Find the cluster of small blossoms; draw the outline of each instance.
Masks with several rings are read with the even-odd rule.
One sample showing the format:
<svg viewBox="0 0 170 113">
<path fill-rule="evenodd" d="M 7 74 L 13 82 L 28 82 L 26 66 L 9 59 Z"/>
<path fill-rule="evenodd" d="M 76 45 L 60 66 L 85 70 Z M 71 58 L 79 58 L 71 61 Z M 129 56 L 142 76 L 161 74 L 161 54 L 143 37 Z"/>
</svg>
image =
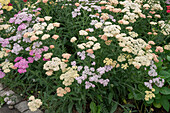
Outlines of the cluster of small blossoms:
<svg viewBox="0 0 170 113">
<path fill-rule="evenodd" d="M 0 78 L 1 78 L 5 77 L 5 73 L 1 71 L 1 68 L 0 71 Z"/>
<path fill-rule="evenodd" d="M 142 39 L 138 38 L 139 39 L 134 39 L 131 37 L 123 37 L 127 35 L 124 33 L 120 33 L 122 34 L 116 35 L 116 39 L 117 38 L 119 42 L 119 46 L 124 48 L 122 50 L 122 51 L 134 54 L 134 55 L 138 55 L 132 60 L 129 61 L 132 61 L 128 63 L 131 64 L 135 65 L 133 66 L 139 69 L 141 65 L 142 66 L 149 66 L 150 64 L 150 60 L 152 60 L 153 56 L 151 52 L 153 51 L 149 48 L 147 48 L 148 44 Z"/>
<path fill-rule="evenodd" d="M 44 30 L 47 32 L 48 32 L 56 27 L 59 27 L 60 25 L 61 24 L 57 22 L 53 23 L 46 24 L 48 23 L 44 22 L 45 21 L 49 21 L 53 18 L 49 16 L 45 16 L 44 18 L 40 18 L 38 17 L 37 19 L 38 21 L 39 22 L 33 25 L 33 29 L 30 33 L 29 31 L 24 34 L 24 38 L 26 38 L 30 37 L 29 39 L 32 41 L 34 41 L 40 38 L 37 36 L 43 34 L 43 37 L 42 35 L 41 40 L 45 40 L 51 37 L 49 34 L 44 33 L 43 29 Z M 56 40 L 58 37 L 59 36 L 53 35 L 52 38 Z"/>
<path fill-rule="evenodd" d="M 33 15 L 31 14 L 27 14 L 29 13 L 22 11 L 24 12 L 19 11 L 21 12 L 17 12 L 19 13 L 17 14 L 12 18 L 10 18 L 9 23 L 14 23 L 19 25 L 17 29 L 18 31 L 25 30 L 29 25 L 29 24 L 32 20 Z"/>
<path fill-rule="evenodd" d="M 81 3 L 75 3 L 75 5 L 77 8 L 73 10 L 75 11 L 72 11 L 72 18 L 74 18 L 78 16 L 79 15 L 81 15 L 81 9 L 85 10 L 89 12 L 91 12 L 93 10 L 98 10 L 96 11 L 101 12 L 101 7 L 94 4 L 100 0 L 90 1 L 86 0 L 84 3 L 82 0 L 81 1 L 79 0 L 79 2 L 83 2 Z"/>
<path fill-rule="evenodd" d="M 0 43 L 2 47 L 6 47 L 9 43 L 8 39 L 4 39 L 0 37 Z"/>
<path fill-rule="evenodd" d="M 103 60 L 103 64 L 104 62 L 106 66 L 108 66 L 111 65 L 109 66 L 115 67 L 117 63 L 117 61 L 115 60 L 113 61 L 112 59 L 106 58 Z"/>
<path fill-rule="evenodd" d="M 0 4 L 2 8 L 2 9 L 6 9 L 7 11 L 11 11 L 13 8 L 11 2 L 10 4 L 10 0 L 0 0 Z M 1 8 L 0 7 L 0 9 L 1 9 Z"/>
<path fill-rule="evenodd" d="M 8 24 L 2 24 L 4 25 L 0 25 L 0 30 L 6 30 L 11 26 Z M 1 18 L 0 21 L 1 23 Z"/>
<path fill-rule="evenodd" d="M 49 48 L 47 46 L 43 46 L 43 48 L 37 48 L 37 47 L 31 50 L 30 49 L 30 47 L 26 48 L 26 51 L 31 51 L 29 53 L 29 55 L 33 56 L 34 60 L 37 61 L 41 58 L 42 55 L 41 55 L 45 50 L 45 52 L 48 51 Z"/>
<path fill-rule="evenodd" d="M 170 33 L 170 22 L 169 20 L 166 24 L 165 21 L 161 20 L 163 21 L 158 21 L 158 23 L 161 27 L 162 31 L 161 32 L 165 35 L 169 35 Z"/>
<path fill-rule="evenodd" d="M 73 83 L 75 78 L 79 76 L 78 71 L 75 69 L 78 67 L 74 66 L 72 68 L 68 67 L 65 72 L 65 73 L 60 75 L 60 80 L 64 80 L 63 83 L 65 86 L 69 86 Z"/>
<path fill-rule="evenodd" d="M 64 73 L 66 70 L 67 64 L 65 64 L 65 63 L 61 61 L 62 60 L 57 57 L 52 58 L 52 61 L 47 61 L 44 65 L 43 69 L 48 71 L 45 73 L 49 76 L 51 76 L 52 75 L 54 71 L 59 71 L 61 69 Z"/>
<path fill-rule="evenodd" d="M 30 57 L 27 58 L 27 60 L 25 58 L 22 57 L 18 57 L 14 60 L 14 62 L 17 62 L 14 65 L 15 68 L 18 68 L 18 71 L 19 73 L 25 73 L 27 68 L 30 66 L 28 65 L 29 63 L 33 63 L 34 62 L 34 58 Z M 27 61 L 27 60 L 29 60 Z"/>
<path fill-rule="evenodd" d="M 15 103 L 15 101 L 10 98 L 12 94 L 11 94 L 8 92 L 6 92 L 4 96 L 5 96 L 4 101 L 5 101 L 7 105 L 14 105 Z"/>
<path fill-rule="evenodd" d="M 11 53 L 15 53 L 17 56 L 22 49 L 23 51 L 23 47 L 18 44 L 19 43 L 14 43 L 13 48 L 11 51 Z"/>
<path fill-rule="evenodd" d="M 166 50 L 170 50 L 170 42 L 169 44 L 164 46 L 165 51 Z"/>
<path fill-rule="evenodd" d="M 151 6 L 151 10 L 163 10 L 163 8 L 161 6 L 160 1 L 150 0 L 148 0 L 147 3 Z"/>
<path fill-rule="evenodd" d="M 1 63 L 0 66 L 1 67 L 2 67 L 3 72 L 6 73 L 7 73 L 11 71 L 10 68 L 13 68 L 13 63 L 10 63 L 9 61 L 5 61 Z"/>
<path fill-rule="evenodd" d="M 0 56 L 1 60 L 3 57 L 7 57 L 9 54 L 8 55 L 8 50 L 7 50 L 4 48 L 2 48 L 0 52 Z"/>
<path fill-rule="evenodd" d="M 89 37 L 90 36 L 86 37 L 89 41 L 85 43 L 79 44 L 76 46 L 79 48 L 83 50 L 83 49 L 88 48 L 90 48 L 85 51 L 92 54 L 93 54 L 93 50 L 97 50 L 101 48 L 100 43 L 94 43 L 98 40 L 94 37 L 95 36 Z M 92 46 L 93 46 L 93 47 L 92 48 Z M 90 49 L 91 48 L 93 49 Z"/>
<path fill-rule="evenodd" d="M 156 71 L 157 68 L 153 61 L 152 60 L 150 67 L 150 71 L 149 69 L 148 75 L 152 77 L 157 77 L 152 79 L 153 80 L 149 80 L 149 82 L 144 82 L 144 85 L 150 89 L 152 89 L 152 85 L 153 83 L 158 87 L 163 87 L 165 80 L 160 78 L 159 76 L 158 78 L 158 75 Z"/>
<path fill-rule="evenodd" d="M 155 94 L 152 92 L 155 92 L 155 89 L 154 88 L 150 89 L 153 91 L 145 91 L 146 95 L 145 96 L 145 101 L 149 101 L 149 99 L 155 98 Z"/>
<path fill-rule="evenodd" d="M 114 68 L 113 67 L 109 65 L 107 65 L 103 67 L 100 67 L 96 69 L 93 67 L 84 66 L 84 70 L 83 71 L 83 66 L 79 66 L 77 67 L 77 71 L 80 72 L 82 71 L 82 76 L 77 77 L 75 78 L 79 84 L 82 84 L 83 81 L 85 81 L 85 88 L 88 89 L 91 87 L 93 87 L 94 89 L 95 86 L 93 82 L 102 84 L 103 86 L 107 86 L 107 85 L 109 81 L 109 79 L 105 79 L 105 80 L 101 78 L 103 74 L 105 74 L 107 72 L 112 71 L 110 70 Z M 95 62 L 93 62 L 92 65 L 95 65 Z M 74 64 L 75 67 L 76 63 L 76 61 Z M 95 73 L 96 70 L 98 74 Z"/>
<path fill-rule="evenodd" d="M 29 99 L 30 102 L 28 102 L 28 106 L 31 111 L 33 112 L 37 110 L 39 107 L 40 109 L 41 104 L 42 106 L 42 101 L 39 99 L 35 99 L 35 97 L 34 96 L 30 96 Z"/>
<path fill-rule="evenodd" d="M 80 60 L 85 60 L 86 56 L 86 52 L 84 51 L 80 52 L 77 52 L 77 55 L 82 59 Z M 92 52 L 91 54 L 88 50 L 87 56 L 88 56 L 93 59 L 95 59 L 95 56 Z"/>
<path fill-rule="evenodd" d="M 128 25 L 130 21 L 132 23 L 136 22 L 136 19 L 140 18 L 139 17 L 139 16 L 143 18 L 147 18 L 146 17 L 143 13 L 142 15 L 142 10 L 140 9 L 141 7 L 142 6 L 138 3 L 134 1 L 133 3 L 131 0 L 126 0 L 124 1 L 120 1 L 120 4 L 124 6 L 124 9 L 121 10 L 122 13 L 126 13 L 123 18 L 124 19 L 117 21 L 121 24 Z"/>
<path fill-rule="evenodd" d="M 57 90 L 57 96 L 63 97 L 64 95 L 65 94 L 71 91 L 72 90 L 68 87 L 66 87 L 63 89 L 62 87 L 58 87 L 60 88 L 57 88 L 56 92 Z"/>
<path fill-rule="evenodd" d="M 103 30 L 104 31 L 104 35 L 108 37 L 113 37 L 119 34 L 120 33 L 121 27 L 118 25 L 107 25 L 109 26 L 105 26 Z"/>
</svg>

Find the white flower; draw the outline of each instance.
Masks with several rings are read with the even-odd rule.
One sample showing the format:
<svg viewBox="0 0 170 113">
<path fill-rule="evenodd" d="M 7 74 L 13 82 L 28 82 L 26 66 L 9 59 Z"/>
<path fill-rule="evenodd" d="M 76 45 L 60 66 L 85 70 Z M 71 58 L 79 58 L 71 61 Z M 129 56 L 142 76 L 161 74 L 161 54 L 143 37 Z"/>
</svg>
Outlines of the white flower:
<svg viewBox="0 0 170 113">
<path fill-rule="evenodd" d="M 156 22 L 150 22 L 151 25 L 156 25 L 158 23 Z"/>
<path fill-rule="evenodd" d="M 40 99 L 36 99 L 34 98 L 36 97 L 32 96 L 28 99 L 32 101 L 28 102 L 28 106 L 31 111 L 33 112 L 37 110 L 42 104 L 42 103 Z"/>
<path fill-rule="evenodd" d="M 54 53 L 47 53 L 43 55 L 45 59 L 50 59 L 53 54 Z"/>
<path fill-rule="evenodd" d="M 89 35 L 87 34 L 89 33 L 84 30 L 80 30 L 79 33 L 79 35 Z"/>
<path fill-rule="evenodd" d="M 47 26 L 47 30 L 55 29 L 54 28 L 54 27 L 52 23 L 51 23 Z"/>
<path fill-rule="evenodd" d="M 30 100 L 35 100 L 35 97 L 34 96 L 30 96 L 29 99 Z"/>
<path fill-rule="evenodd" d="M 71 43 L 72 41 L 72 43 L 76 41 L 78 39 L 76 37 L 72 37 L 70 40 Z"/>
<path fill-rule="evenodd" d="M 112 23 L 110 22 L 106 22 L 104 23 L 107 27 L 107 25 L 112 25 Z"/>
<path fill-rule="evenodd" d="M 101 48 L 100 45 L 100 43 L 96 43 L 96 45 L 95 43 L 92 49 L 94 50 L 97 50 Z"/>
<path fill-rule="evenodd" d="M 47 23 L 45 22 L 41 23 L 41 25 L 45 27 L 46 25 L 47 27 Z"/>
<path fill-rule="evenodd" d="M 36 35 L 43 34 L 43 31 L 39 31 L 41 30 L 35 32 Z"/>
<path fill-rule="evenodd" d="M 44 18 L 47 22 L 48 21 L 53 18 L 49 16 L 45 16 Z"/>
<path fill-rule="evenodd" d="M 84 44 L 78 44 L 77 47 L 81 49 L 85 49 L 86 48 L 82 45 Z"/>
<path fill-rule="evenodd" d="M 41 39 L 44 40 L 48 39 L 50 36 L 49 34 L 44 34 Z"/>
<path fill-rule="evenodd" d="M 95 24 L 95 28 L 97 29 L 102 27 L 103 23 L 99 22 Z"/>
<path fill-rule="evenodd" d="M 88 40 L 91 40 L 95 42 L 96 41 L 98 40 L 93 36 L 91 37 L 89 37 Z"/>
</svg>

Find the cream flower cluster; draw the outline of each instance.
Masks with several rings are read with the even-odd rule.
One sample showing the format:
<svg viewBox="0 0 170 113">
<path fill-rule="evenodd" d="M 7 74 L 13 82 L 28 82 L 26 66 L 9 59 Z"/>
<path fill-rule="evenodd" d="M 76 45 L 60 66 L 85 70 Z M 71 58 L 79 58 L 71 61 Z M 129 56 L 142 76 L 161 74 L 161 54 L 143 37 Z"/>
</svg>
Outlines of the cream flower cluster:
<svg viewBox="0 0 170 113">
<path fill-rule="evenodd" d="M 134 61 L 130 60 L 131 62 L 128 64 L 133 64 L 136 68 L 140 68 L 140 66 L 149 66 L 150 64 L 150 59 L 151 61 L 153 57 L 152 52 L 152 50 L 148 49 L 146 51 L 146 47 L 149 45 L 142 39 L 138 38 L 139 39 L 134 39 L 131 37 L 122 37 L 125 36 L 127 35 L 123 33 L 116 36 L 117 40 L 118 38 L 119 44 L 122 48 L 123 47 L 122 51 L 134 54 L 135 55 L 137 56 L 132 60 Z"/>
<path fill-rule="evenodd" d="M 52 61 L 47 61 L 44 65 L 43 69 L 48 71 L 45 73 L 49 76 L 51 76 L 52 75 L 54 71 L 59 71 L 60 69 L 64 72 L 66 70 L 67 64 L 65 64 L 65 63 L 61 61 L 62 60 L 57 57 L 52 58 Z"/>
<path fill-rule="evenodd" d="M 61 24 L 57 22 L 48 24 L 48 26 L 46 22 L 44 22 L 44 20 L 48 21 L 53 17 L 47 16 L 43 17 L 45 18 L 39 18 L 39 23 L 34 24 L 33 29 L 33 31 L 31 32 L 27 32 L 24 34 L 24 38 L 26 38 L 30 37 L 30 40 L 33 41 L 39 39 L 39 37 L 35 35 L 40 35 L 44 33 L 44 35 L 40 38 L 43 40 L 45 40 L 49 38 L 51 36 L 49 34 L 45 34 L 43 30 L 45 30 L 49 31 L 53 29 L 55 28 L 53 27 L 59 27 L 60 25 Z"/>
<path fill-rule="evenodd" d="M 113 37 L 120 33 L 121 27 L 118 25 L 107 25 L 109 26 L 105 26 L 103 30 L 104 31 L 104 35 L 106 35 L 108 37 Z"/>
<path fill-rule="evenodd" d="M 160 4 L 160 1 L 156 0 L 149 0 L 147 1 L 150 6 L 151 6 L 151 10 L 163 10 L 163 9 Z"/>
<path fill-rule="evenodd" d="M 113 60 L 109 58 L 105 58 L 103 61 L 104 64 L 105 62 L 105 65 L 112 65 L 110 66 L 115 67 L 117 63 L 117 61 L 113 61 Z"/>
<path fill-rule="evenodd" d="M 130 34 L 129 35 L 134 38 L 139 36 L 138 35 L 138 34 L 133 31 L 128 33 Z"/>
<path fill-rule="evenodd" d="M 166 50 L 170 50 L 170 42 L 169 44 L 164 46 L 165 51 Z"/>
<path fill-rule="evenodd" d="M 7 24 L 2 24 L 4 25 L 0 25 L 0 30 L 6 29 L 5 30 L 9 28 L 11 26 Z"/>
<path fill-rule="evenodd" d="M 54 53 L 47 53 L 42 56 L 46 59 L 50 59 L 53 54 Z"/>
<path fill-rule="evenodd" d="M 141 4 L 137 1 L 132 2 L 131 0 L 124 0 L 126 1 L 121 1 L 120 4 L 124 6 L 124 10 L 123 8 L 122 11 L 120 11 L 126 13 L 123 18 L 123 19 L 118 21 L 119 23 L 127 25 L 129 24 L 129 22 L 133 23 L 137 21 L 135 20 L 139 18 L 139 16 L 143 18 L 147 18 L 146 17 L 142 12 L 141 8 Z M 131 11 L 132 9 L 132 13 Z"/>
<path fill-rule="evenodd" d="M 0 58 L 2 58 L 8 56 L 8 53 L 6 51 L 2 50 L 1 52 L 0 50 Z"/>
<path fill-rule="evenodd" d="M 84 30 L 80 30 L 79 33 L 79 35 L 86 35 L 84 36 L 89 35 L 87 34 L 89 33 Z"/>
<path fill-rule="evenodd" d="M 74 81 L 75 78 L 79 76 L 79 75 L 75 67 L 69 68 L 71 67 L 67 68 L 66 72 L 63 74 L 61 74 L 60 79 L 60 80 L 64 80 L 63 83 L 66 87 L 67 86 L 71 85 Z"/>
<path fill-rule="evenodd" d="M 97 38 L 95 38 L 94 36 L 91 36 L 91 37 L 87 37 L 88 40 L 89 40 L 88 42 L 80 44 L 77 45 L 78 48 L 82 49 L 82 50 L 86 48 L 91 48 L 92 47 L 93 50 L 97 50 L 101 48 L 100 43 L 93 43 L 97 41 Z M 93 46 L 93 47 L 92 46 Z"/>
<path fill-rule="evenodd" d="M 70 40 L 71 43 L 72 41 L 72 43 L 76 41 L 78 39 L 76 37 L 72 37 Z"/>
<path fill-rule="evenodd" d="M 145 101 L 149 101 L 149 99 L 155 98 L 155 94 L 152 92 L 155 92 L 155 90 L 156 89 L 152 88 L 152 91 L 145 91 L 146 95 L 145 96 Z"/>
<path fill-rule="evenodd" d="M 68 87 L 66 87 L 63 89 L 62 87 L 58 87 L 60 88 L 57 88 L 57 96 L 63 97 L 64 95 L 65 94 L 71 91 L 72 90 Z"/>
<path fill-rule="evenodd" d="M 162 31 L 161 32 L 165 35 L 169 35 L 170 33 L 170 22 L 169 20 L 167 24 L 166 25 L 165 21 L 158 21 L 158 23 L 161 27 Z"/>
<path fill-rule="evenodd" d="M 6 62 L 2 62 L 0 65 L 0 67 L 2 67 L 3 72 L 6 73 L 10 72 L 10 68 L 14 67 L 13 66 L 13 63 L 12 63 L 5 61 Z"/>
<path fill-rule="evenodd" d="M 28 106 L 31 111 L 33 112 L 37 110 L 39 108 L 41 108 L 39 107 L 43 104 L 42 103 L 40 99 L 35 99 L 35 97 L 34 96 L 30 96 L 29 101 L 31 102 L 28 102 Z"/>
</svg>

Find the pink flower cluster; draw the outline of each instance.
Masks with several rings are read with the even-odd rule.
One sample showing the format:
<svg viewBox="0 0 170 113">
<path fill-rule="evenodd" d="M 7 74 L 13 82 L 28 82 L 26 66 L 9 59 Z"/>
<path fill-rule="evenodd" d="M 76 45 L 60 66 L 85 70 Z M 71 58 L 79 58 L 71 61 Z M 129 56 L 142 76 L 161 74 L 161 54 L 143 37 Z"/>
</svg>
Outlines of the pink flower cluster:
<svg viewBox="0 0 170 113">
<path fill-rule="evenodd" d="M 18 71 L 19 73 L 25 73 L 26 72 L 26 68 L 28 68 L 29 66 L 28 63 L 33 63 L 34 59 L 32 57 L 28 57 L 27 60 L 24 58 L 23 57 L 18 57 L 15 59 L 14 62 L 17 62 L 17 63 L 15 63 L 14 67 L 17 67 L 18 68 Z M 27 61 L 28 60 L 28 61 Z M 18 62 L 19 61 L 19 62 Z"/>
</svg>

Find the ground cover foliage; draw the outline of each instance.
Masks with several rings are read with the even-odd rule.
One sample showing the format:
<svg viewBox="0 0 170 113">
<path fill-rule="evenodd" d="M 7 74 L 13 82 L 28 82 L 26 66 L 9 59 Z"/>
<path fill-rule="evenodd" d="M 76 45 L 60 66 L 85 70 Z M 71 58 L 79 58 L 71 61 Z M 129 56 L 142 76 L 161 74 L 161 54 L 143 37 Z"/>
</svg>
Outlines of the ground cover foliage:
<svg viewBox="0 0 170 113">
<path fill-rule="evenodd" d="M 0 45 L 1 49 L 0 54 L 0 82 L 12 89 L 17 93 L 29 101 L 28 105 L 31 111 L 36 111 L 39 107 L 46 113 L 107 113 L 122 112 L 127 113 L 131 112 L 148 113 L 162 111 L 169 112 L 170 106 L 169 102 L 170 98 L 170 69 L 169 65 L 170 57 L 170 20 L 169 9 L 168 2 L 156 0 L 111 0 L 107 1 L 97 0 L 64 0 L 60 1 L 48 0 L 37 1 L 31 0 L 16 1 L 8 0 L 4 1 L 0 0 L 1 5 Z M 4 96 L 1 103 L 8 100 Z"/>
</svg>

